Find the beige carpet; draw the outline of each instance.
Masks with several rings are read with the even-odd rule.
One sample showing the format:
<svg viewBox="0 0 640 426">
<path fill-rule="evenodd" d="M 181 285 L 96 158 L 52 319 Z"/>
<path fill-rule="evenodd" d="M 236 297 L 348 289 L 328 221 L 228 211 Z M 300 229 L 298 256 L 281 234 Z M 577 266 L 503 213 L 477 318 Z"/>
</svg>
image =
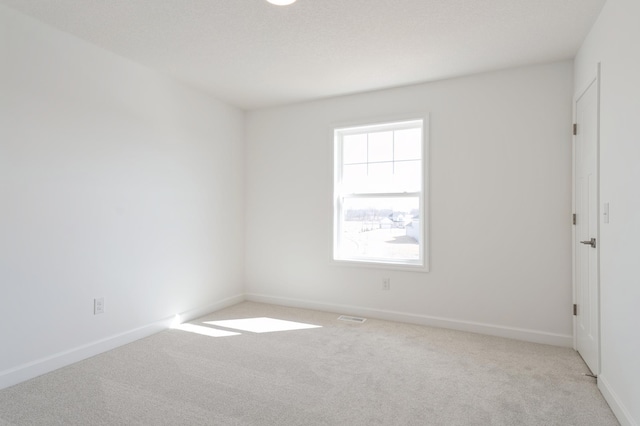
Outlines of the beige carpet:
<svg viewBox="0 0 640 426">
<path fill-rule="evenodd" d="M 245 302 L 191 322 L 214 332 L 225 330 L 241 334 L 224 337 L 212 337 L 181 330 L 169 330 L 10 388 L 0 391 L 0 424 L 21 425 L 422 425 L 618 425 L 617 421 L 597 389 L 594 379 L 583 375 L 589 371 L 574 350 L 467 333 L 370 319 L 361 324 L 338 321 L 335 314 Z M 259 333 L 217 327 L 203 322 L 256 317 L 264 317 L 321 326 L 317 328 Z"/>
</svg>

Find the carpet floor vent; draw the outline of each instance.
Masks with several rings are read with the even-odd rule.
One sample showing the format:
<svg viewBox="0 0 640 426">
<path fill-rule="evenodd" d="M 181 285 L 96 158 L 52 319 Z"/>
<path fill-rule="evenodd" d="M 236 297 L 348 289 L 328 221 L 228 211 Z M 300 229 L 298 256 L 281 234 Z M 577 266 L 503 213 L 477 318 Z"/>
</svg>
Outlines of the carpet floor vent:
<svg viewBox="0 0 640 426">
<path fill-rule="evenodd" d="M 362 323 L 366 321 L 366 319 L 365 318 L 350 316 L 342 315 L 337 319 L 340 320 L 345 321 L 358 323 Z"/>
</svg>

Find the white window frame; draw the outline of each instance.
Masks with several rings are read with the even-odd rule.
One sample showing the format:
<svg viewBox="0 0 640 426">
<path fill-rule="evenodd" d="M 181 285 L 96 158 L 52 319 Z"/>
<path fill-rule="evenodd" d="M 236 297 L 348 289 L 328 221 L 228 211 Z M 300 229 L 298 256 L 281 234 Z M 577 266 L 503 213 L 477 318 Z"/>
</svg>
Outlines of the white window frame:
<svg viewBox="0 0 640 426">
<path fill-rule="evenodd" d="M 361 266 L 377 268 L 407 270 L 421 272 L 427 272 L 429 268 L 429 261 L 428 226 L 429 222 L 428 207 L 428 190 L 429 116 L 424 116 L 402 119 L 379 121 L 373 121 L 334 127 L 333 132 L 333 179 L 333 218 L 332 251 L 331 257 L 334 264 L 350 266 Z M 414 127 L 416 122 L 422 122 L 421 161 L 421 190 L 416 192 L 358 193 L 343 193 L 341 189 L 343 160 L 342 138 L 347 135 L 366 133 L 389 129 L 395 130 Z M 420 223 L 419 260 L 412 260 L 354 257 L 341 257 L 339 248 L 342 222 L 342 209 L 343 200 L 349 198 L 390 198 L 399 197 L 404 198 L 413 196 L 419 198 Z"/>
</svg>

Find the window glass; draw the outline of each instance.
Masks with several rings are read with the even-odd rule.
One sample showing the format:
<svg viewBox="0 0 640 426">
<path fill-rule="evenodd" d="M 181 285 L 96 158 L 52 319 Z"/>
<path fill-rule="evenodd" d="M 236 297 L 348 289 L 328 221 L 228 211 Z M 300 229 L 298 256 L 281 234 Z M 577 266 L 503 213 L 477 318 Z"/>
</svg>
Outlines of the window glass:
<svg viewBox="0 0 640 426">
<path fill-rule="evenodd" d="M 407 227 L 412 228 L 419 210 L 419 197 L 408 197 L 406 198 L 352 198 L 344 200 L 344 219 L 340 237 L 341 242 L 340 255 L 345 258 L 352 258 L 386 260 L 418 260 L 420 256 L 420 248 L 419 241 L 411 235 L 412 229 L 407 233 Z"/>
<path fill-rule="evenodd" d="M 357 134 L 355 135 L 349 135 L 344 137 L 343 146 L 343 158 L 344 164 L 367 163 L 367 134 Z"/>
<path fill-rule="evenodd" d="M 368 163 L 376 162 L 393 161 L 393 132 L 387 131 L 389 132 L 377 132 L 368 134 Z"/>
<path fill-rule="evenodd" d="M 407 129 L 403 130 L 395 131 L 394 146 L 394 161 L 407 160 L 421 159 L 421 150 L 422 146 L 421 141 L 422 140 L 421 129 Z"/>
</svg>

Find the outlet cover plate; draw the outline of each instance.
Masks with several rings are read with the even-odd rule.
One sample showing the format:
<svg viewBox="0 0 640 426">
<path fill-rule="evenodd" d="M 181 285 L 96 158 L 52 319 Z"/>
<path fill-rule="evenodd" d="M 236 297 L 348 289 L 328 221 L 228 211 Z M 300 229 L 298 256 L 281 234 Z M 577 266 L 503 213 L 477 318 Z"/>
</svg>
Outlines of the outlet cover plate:
<svg viewBox="0 0 640 426">
<path fill-rule="evenodd" d="M 385 278 L 383 279 L 382 290 L 385 291 L 389 291 L 390 289 L 390 278 Z"/>
<path fill-rule="evenodd" d="M 94 315 L 96 315 L 104 313 L 104 299 L 105 298 L 102 297 L 94 299 Z"/>
</svg>

